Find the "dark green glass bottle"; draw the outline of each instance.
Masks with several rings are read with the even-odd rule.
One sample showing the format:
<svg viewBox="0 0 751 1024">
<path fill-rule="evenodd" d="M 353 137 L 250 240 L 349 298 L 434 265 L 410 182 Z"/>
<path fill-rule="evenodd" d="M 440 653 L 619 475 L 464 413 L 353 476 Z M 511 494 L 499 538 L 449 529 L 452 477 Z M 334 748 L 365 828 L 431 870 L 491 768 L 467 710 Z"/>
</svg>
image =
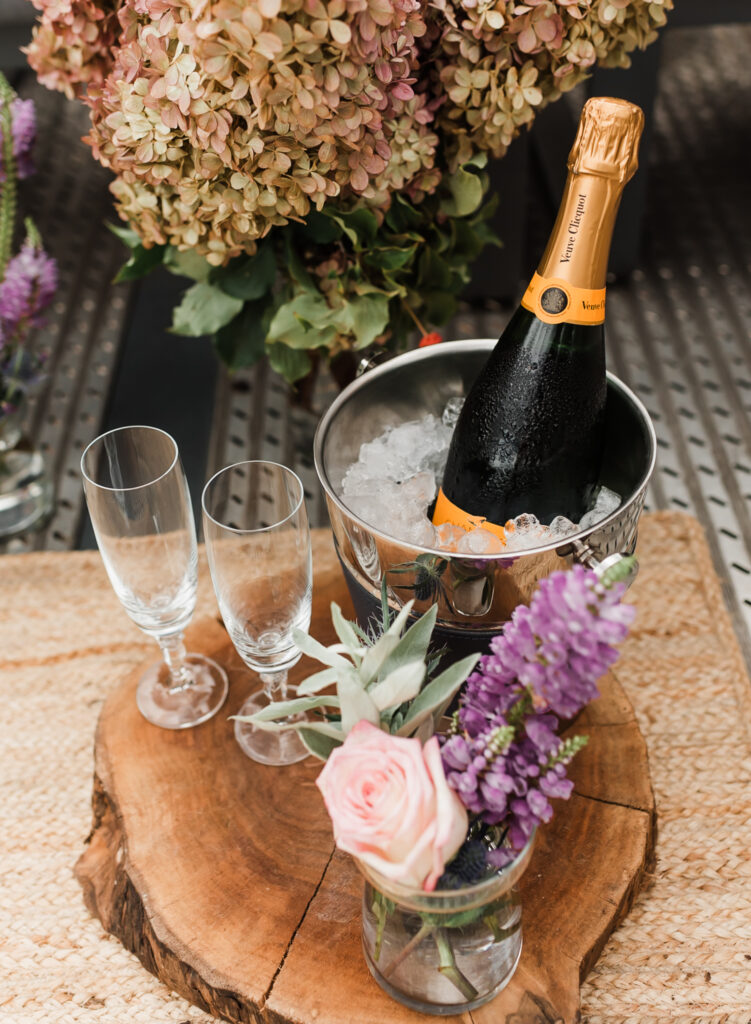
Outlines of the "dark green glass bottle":
<svg viewBox="0 0 751 1024">
<path fill-rule="evenodd" d="M 456 426 L 433 517 L 436 526 L 448 521 L 467 528 L 480 524 L 500 532 L 505 521 L 527 511 L 546 524 L 559 514 L 577 523 L 587 509 L 600 472 L 606 393 L 604 337 L 605 281 L 612 232 L 623 187 L 636 170 L 638 142 L 644 122 L 640 108 L 621 100 L 598 97 L 586 103 L 568 163 L 569 175 L 559 213 L 542 260 L 517 309 L 469 393 Z"/>
</svg>

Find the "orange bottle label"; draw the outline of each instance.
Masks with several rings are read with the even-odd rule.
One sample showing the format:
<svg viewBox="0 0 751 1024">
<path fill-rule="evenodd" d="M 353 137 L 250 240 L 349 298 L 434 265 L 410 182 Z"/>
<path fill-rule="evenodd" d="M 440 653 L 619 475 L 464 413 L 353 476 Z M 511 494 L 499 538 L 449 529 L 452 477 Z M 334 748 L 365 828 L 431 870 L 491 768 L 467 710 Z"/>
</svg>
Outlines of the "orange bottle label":
<svg viewBox="0 0 751 1024">
<path fill-rule="evenodd" d="M 550 324 L 567 323 L 578 325 L 597 325 L 604 322 L 606 289 L 588 289 L 576 287 L 561 279 L 553 278 L 545 278 L 535 273 L 527 288 L 521 301 L 522 306 L 533 313 L 542 321 Z"/>
<path fill-rule="evenodd" d="M 449 500 L 441 488 L 438 493 L 433 514 L 433 524 L 437 526 L 447 523 L 463 528 L 468 532 L 477 528 L 481 528 L 492 533 L 505 543 L 505 531 L 503 527 L 489 521 L 485 517 L 469 514 Z"/>
</svg>

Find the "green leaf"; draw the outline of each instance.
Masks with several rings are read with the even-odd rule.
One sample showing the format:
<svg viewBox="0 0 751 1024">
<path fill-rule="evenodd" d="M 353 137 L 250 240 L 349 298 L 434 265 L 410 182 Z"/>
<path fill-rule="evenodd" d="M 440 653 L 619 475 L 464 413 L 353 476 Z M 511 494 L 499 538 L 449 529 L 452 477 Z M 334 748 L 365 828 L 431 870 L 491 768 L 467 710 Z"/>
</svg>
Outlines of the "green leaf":
<svg viewBox="0 0 751 1024">
<path fill-rule="evenodd" d="M 311 754 L 321 760 L 325 762 L 333 750 L 342 745 L 344 737 L 338 739 L 334 737 L 322 734 L 317 731 L 305 726 L 299 726 L 297 730 L 300 739 Z"/>
<path fill-rule="evenodd" d="M 243 301 L 227 295 L 218 288 L 207 282 L 200 282 L 195 284 L 186 291 L 180 303 L 173 312 L 172 332 L 192 337 L 198 337 L 216 332 L 235 317 L 243 307 Z"/>
<path fill-rule="evenodd" d="M 311 293 L 320 297 L 320 293 L 313 279 L 301 257 L 299 249 L 291 232 L 287 232 L 284 236 L 284 259 L 289 277 L 301 290 Z"/>
<path fill-rule="evenodd" d="M 360 679 L 352 673 L 341 675 L 337 684 L 337 689 L 340 700 L 341 720 L 342 731 L 347 735 L 358 722 L 365 720 L 375 726 L 380 726 L 380 712 L 368 691 L 364 689 Z"/>
<path fill-rule="evenodd" d="M 419 260 L 418 283 L 418 289 L 428 289 L 432 292 L 442 293 L 444 289 L 450 288 L 452 281 L 451 270 L 444 258 L 433 248 L 427 247 L 423 251 Z"/>
<path fill-rule="evenodd" d="M 164 264 L 170 272 L 191 278 L 195 281 L 207 281 L 214 268 L 200 254 L 193 250 L 181 251 L 169 245 L 164 257 Z"/>
<path fill-rule="evenodd" d="M 317 244 L 324 245 L 332 243 L 342 236 L 342 227 L 329 216 L 316 210 L 312 210 L 305 219 L 305 225 L 297 228 L 297 233 L 305 235 Z"/>
<path fill-rule="evenodd" d="M 405 199 L 397 193 L 392 198 L 392 203 L 386 215 L 386 222 L 389 227 L 398 232 L 420 228 L 423 224 L 423 215 Z"/>
<path fill-rule="evenodd" d="M 236 370 L 253 365 L 267 353 L 265 345 L 268 325 L 273 307 L 268 297 L 251 302 L 246 302 L 239 314 L 217 332 L 214 337 L 215 348 L 226 365 L 232 370 Z"/>
<path fill-rule="evenodd" d="M 333 322 L 341 334 L 353 334 L 355 338 L 355 349 L 361 349 L 370 344 L 386 330 L 389 318 L 388 297 L 383 294 L 367 294 L 354 298 L 350 298 L 340 309 L 333 311 Z"/>
<path fill-rule="evenodd" d="M 106 227 L 122 241 L 128 248 L 132 249 L 142 245 L 140 235 L 131 227 L 107 222 Z"/>
<path fill-rule="evenodd" d="M 147 248 L 140 244 L 136 244 L 131 250 L 131 254 L 128 260 L 120 269 L 114 279 L 114 283 L 133 280 L 143 277 L 162 263 L 167 246 L 157 245 Z"/>
<path fill-rule="evenodd" d="M 336 602 L 332 602 L 331 607 L 332 623 L 341 643 L 345 645 L 350 649 L 350 653 L 360 653 L 360 646 L 361 646 L 352 624 L 344 618 L 340 608 Z"/>
<path fill-rule="evenodd" d="M 372 210 L 364 207 L 345 213 L 340 211 L 332 212 L 328 214 L 334 222 L 340 226 L 357 252 L 367 249 L 373 245 L 378 231 L 378 221 Z"/>
<path fill-rule="evenodd" d="M 332 312 L 320 292 L 302 292 L 278 308 L 270 324 L 267 339 L 268 344 L 278 341 L 293 349 L 309 349 L 329 346 L 336 336 L 336 329 L 331 321 Z"/>
<path fill-rule="evenodd" d="M 270 291 L 276 278 L 277 268 L 273 246 L 269 243 L 260 243 L 255 255 L 235 258 L 224 268 L 218 268 L 212 275 L 212 283 L 217 284 L 225 293 L 236 298 L 247 300 L 258 299 Z"/>
<path fill-rule="evenodd" d="M 367 651 L 360 666 L 360 675 L 366 685 L 376 678 L 382 666 L 398 644 L 401 637 L 401 633 L 409 617 L 414 601 L 410 600 L 402 608 L 388 628 Z"/>
<path fill-rule="evenodd" d="M 397 733 L 402 736 L 409 735 L 430 715 L 438 708 L 448 703 L 475 667 L 480 655 L 473 654 L 453 664 L 428 684 L 417 696 L 413 702 L 405 719 Z"/>
<path fill-rule="evenodd" d="M 352 666 L 339 652 L 345 650 L 344 645 L 334 645 L 327 647 L 303 630 L 294 629 L 292 636 L 294 642 L 301 651 L 316 660 L 333 668 L 350 670 Z"/>
<path fill-rule="evenodd" d="M 417 250 L 417 244 L 411 244 L 403 248 L 394 246 L 374 249 L 364 256 L 364 261 L 371 266 L 388 271 L 401 269 L 413 259 Z"/>
<path fill-rule="evenodd" d="M 274 370 L 290 384 L 294 384 L 298 380 L 306 376 L 312 368 L 312 362 L 307 352 L 293 349 L 280 341 L 267 346 L 267 354 L 269 363 Z"/>
<path fill-rule="evenodd" d="M 448 185 L 452 197 L 444 199 L 441 204 L 441 210 L 449 216 L 463 217 L 474 213 L 481 205 L 484 194 L 483 182 L 479 176 L 464 168 L 468 165 L 463 165 L 449 178 Z"/>
<path fill-rule="evenodd" d="M 339 707 L 339 698 L 333 695 L 327 695 L 322 697 L 316 696 L 299 697 L 285 701 L 274 702 L 252 715 L 246 716 L 234 716 L 238 721 L 249 722 L 256 724 L 263 728 L 263 723 L 272 722 L 306 712 L 315 708 L 328 706 L 333 707 Z"/>
<path fill-rule="evenodd" d="M 437 617 L 437 605 L 432 605 L 427 612 L 412 624 L 382 667 L 382 672 L 389 673 L 403 664 L 415 661 L 425 662 L 430 641 Z"/>
<path fill-rule="evenodd" d="M 378 710 L 382 712 L 390 708 L 396 708 L 402 704 L 415 698 L 419 692 L 425 676 L 425 663 L 421 660 L 403 664 L 394 669 L 379 682 L 369 691 L 369 695 Z"/>
<path fill-rule="evenodd" d="M 299 684 L 297 691 L 300 696 L 308 695 L 319 691 L 332 684 L 336 683 L 343 670 L 335 668 L 327 668 L 308 677 Z"/>
</svg>

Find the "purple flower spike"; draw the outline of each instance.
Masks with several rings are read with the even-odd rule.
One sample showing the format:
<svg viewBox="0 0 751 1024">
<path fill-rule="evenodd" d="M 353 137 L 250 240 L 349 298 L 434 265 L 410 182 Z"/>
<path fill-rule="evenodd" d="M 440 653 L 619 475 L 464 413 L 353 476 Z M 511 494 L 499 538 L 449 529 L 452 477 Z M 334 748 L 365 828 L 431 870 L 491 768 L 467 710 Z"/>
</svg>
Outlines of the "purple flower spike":
<svg viewBox="0 0 751 1024">
<path fill-rule="evenodd" d="M 583 736 L 562 741 L 556 733 L 559 716 L 571 717 L 598 694 L 597 682 L 618 656 L 613 644 L 624 640 L 635 609 L 622 605 L 623 583 L 606 587 L 592 571 L 578 565 L 568 572 L 557 572 L 542 581 L 529 607 L 518 606 L 503 634 L 492 639 L 490 653 L 479 660 L 477 670 L 469 677 L 455 722 L 455 732 L 443 743 L 442 756 L 447 779 L 469 811 L 488 825 L 504 827 L 509 848 L 493 849 L 487 859 L 496 867 L 502 867 L 526 843 L 536 827 L 552 817 L 551 798 L 568 799 L 573 788 L 565 767 L 587 740 Z"/>
<path fill-rule="evenodd" d="M 31 154 L 36 135 L 36 124 L 34 104 L 32 100 L 26 100 L 15 97 L 11 103 L 11 121 L 13 141 L 13 154 L 16 165 L 16 175 L 18 179 L 24 179 L 34 173 L 34 166 L 32 161 Z M 3 127 L 0 121 L 0 181 L 5 180 L 5 171 L 3 163 Z"/>
<path fill-rule="evenodd" d="M 0 344 L 12 341 L 21 342 L 29 328 L 41 324 L 41 312 L 49 305 L 57 286 L 57 263 L 42 250 L 27 240 L 18 254 L 11 259 L 7 265 L 4 278 L 0 282 Z"/>
</svg>

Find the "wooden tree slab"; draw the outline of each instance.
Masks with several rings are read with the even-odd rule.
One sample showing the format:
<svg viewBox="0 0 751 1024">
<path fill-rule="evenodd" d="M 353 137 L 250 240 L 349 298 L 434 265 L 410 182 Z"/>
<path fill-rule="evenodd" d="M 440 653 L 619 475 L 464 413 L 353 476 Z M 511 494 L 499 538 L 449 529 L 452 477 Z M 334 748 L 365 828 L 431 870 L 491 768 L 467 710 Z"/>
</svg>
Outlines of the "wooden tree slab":
<svg viewBox="0 0 751 1024">
<path fill-rule="evenodd" d="M 229 702 L 213 720 L 186 732 L 168 732 L 147 724 L 136 708 L 135 691 L 141 668 L 135 671 L 111 694 L 102 711 L 96 736 L 93 831 L 75 870 L 89 908 L 153 974 L 200 1007 L 233 1022 L 280 1024 L 416 1024 L 426 1018 L 392 1001 L 370 977 L 360 948 L 361 879 L 350 859 L 334 851 L 330 824 L 314 781 L 321 766 L 311 761 L 286 768 L 270 768 L 248 760 L 236 745 L 229 718 L 258 683 L 240 661 L 219 622 L 204 619 L 189 632 L 190 645 L 225 665 L 231 678 Z M 484 1008 L 446 1020 L 493 1024 L 542 1024 L 577 1020 L 580 982 L 593 965 L 609 934 L 629 910 L 651 857 L 655 835 L 654 807 L 645 746 L 626 695 L 612 676 L 603 681 L 601 698 L 578 719 L 575 729 L 588 732 L 591 741 L 575 762 L 576 793 L 538 837 L 534 855 L 522 882 L 524 947 L 519 967 L 508 988 Z M 314 535 L 315 593 L 311 633 L 326 643 L 334 642 L 328 608 L 332 599 L 352 613 L 327 530 Z M 302 678 L 314 667 L 302 661 L 294 672 Z"/>
</svg>

